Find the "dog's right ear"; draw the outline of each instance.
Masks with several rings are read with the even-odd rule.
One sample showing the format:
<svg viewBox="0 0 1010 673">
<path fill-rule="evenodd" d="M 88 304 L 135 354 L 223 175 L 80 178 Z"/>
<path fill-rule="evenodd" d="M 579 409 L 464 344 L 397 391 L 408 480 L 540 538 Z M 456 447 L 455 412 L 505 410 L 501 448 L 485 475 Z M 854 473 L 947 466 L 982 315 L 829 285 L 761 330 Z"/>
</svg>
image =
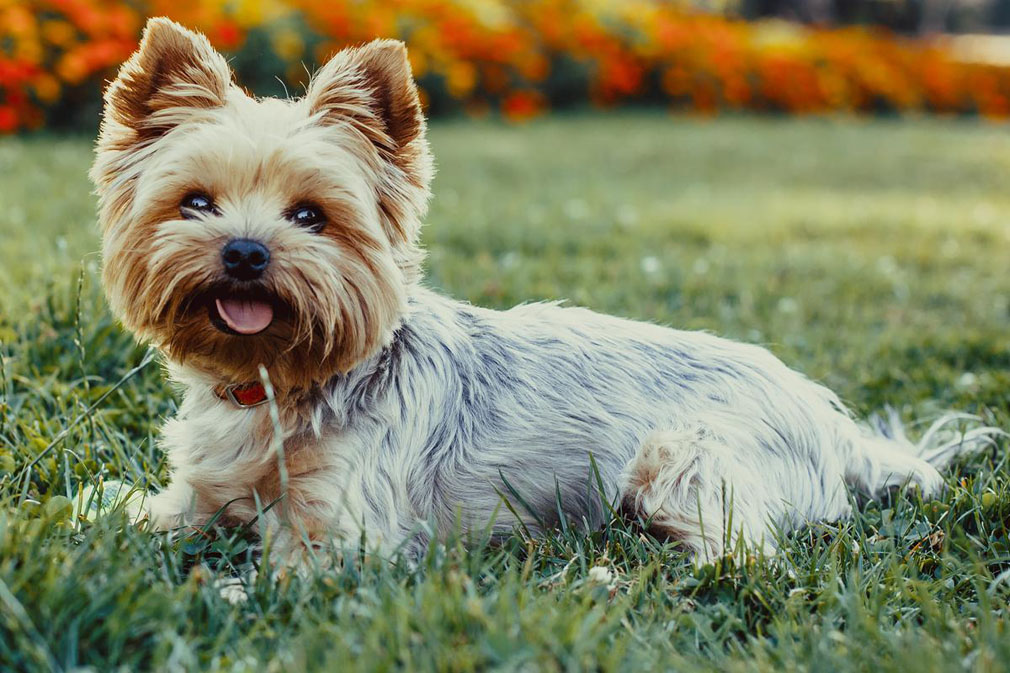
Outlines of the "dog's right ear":
<svg viewBox="0 0 1010 673">
<path fill-rule="evenodd" d="M 147 22 L 138 50 L 122 66 L 116 79 L 105 92 L 105 117 L 135 131 L 139 137 L 160 135 L 182 122 L 196 110 L 222 106 L 232 82 L 232 73 L 224 57 L 213 49 L 206 37 L 165 18 L 157 17 Z"/>
</svg>

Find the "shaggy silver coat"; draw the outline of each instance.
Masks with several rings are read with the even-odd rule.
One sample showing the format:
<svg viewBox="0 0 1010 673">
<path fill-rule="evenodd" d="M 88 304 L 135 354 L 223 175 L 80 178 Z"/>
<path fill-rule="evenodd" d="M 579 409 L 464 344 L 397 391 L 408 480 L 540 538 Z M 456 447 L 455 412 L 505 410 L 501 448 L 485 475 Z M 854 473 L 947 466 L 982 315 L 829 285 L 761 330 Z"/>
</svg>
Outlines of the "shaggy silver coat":
<svg viewBox="0 0 1010 673">
<path fill-rule="evenodd" d="M 500 498 L 508 497 L 530 531 L 557 524 L 559 499 L 565 516 L 592 529 L 610 514 L 606 503 L 621 505 L 705 557 L 721 553 L 742 534 L 749 543 L 775 550 L 773 531 L 786 532 L 811 521 L 840 519 L 851 512 L 847 484 L 873 492 L 911 481 L 930 497 L 944 485 L 937 468 L 959 453 L 990 442 L 994 430 L 983 428 L 938 439 L 951 417 L 939 420 L 916 447 L 905 439 L 896 420 L 875 429 L 854 422 L 834 393 L 785 366 L 767 350 L 698 332 L 680 331 L 553 304 L 531 304 L 500 313 L 454 301 L 416 286 L 404 321 L 388 348 L 323 388 L 300 423 L 282 429 L 284 438 L 305 437 L 326 460 L 305 474 L 288 474 L 289 488 L 336 537 L 356 543 L 363 534 L 371 546 L 385 553 L 420 551 L 434 523 L 440 531 L 488 526 L 504 532 L 518 523 Z M 272 412 L 268 405 L 242 410 L 214 395 L 213 381 L 179 367 L 174 376 L 188 388 L 179 413 L 165 428 L 164 445 L 176 469 L 169 491 L 153 499 L 153 511 L 175 516 L 193 506 L 187 482 L 218 483 L 221 502 L 249 496 L 231 476 L 253 471 L 240 464 L 277 461 L 277 441 L 269 451 L 259 427 Z M 606 493 L 601 495 L 592 466 L 594 461 Z M 273 510 L 266 515 L 276 524 L 283 518 Z M 731 510 L 733 528 L 724 528 Z M 241 519 L 257 514 L 249 507 Z"/>
</svg>

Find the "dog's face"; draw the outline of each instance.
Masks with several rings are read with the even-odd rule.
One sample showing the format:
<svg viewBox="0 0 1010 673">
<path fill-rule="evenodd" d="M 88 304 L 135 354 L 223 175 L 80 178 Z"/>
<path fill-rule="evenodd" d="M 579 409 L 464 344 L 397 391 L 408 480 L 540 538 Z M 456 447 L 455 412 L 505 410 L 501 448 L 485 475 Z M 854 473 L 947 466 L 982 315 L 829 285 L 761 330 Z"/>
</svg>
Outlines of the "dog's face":
<svg viewBox="0 0 1010 673">
<path fill-rule="evenodd" d="M 381 40 L 336 54 L 312 79 L 303 99 L 254 99 L 233 83 L 229 66 L 204 38 L 162 18 L 149 21 L 141 45 L 106 92 L 103 120 L 92 176 L 100 199 L 105 288 L 113 309 L 129 329 L 163 349 L 172 360 L 192 365 L 227 382 L 257 381 L 262 364 L 276 386 L 305 387 L 351 368 L 387 343 L 403 315 L 408 288 L 416 282 L 423 255 L 417 241 L 432 172 L 420 106 L 402 43 Z"/>
</svg>

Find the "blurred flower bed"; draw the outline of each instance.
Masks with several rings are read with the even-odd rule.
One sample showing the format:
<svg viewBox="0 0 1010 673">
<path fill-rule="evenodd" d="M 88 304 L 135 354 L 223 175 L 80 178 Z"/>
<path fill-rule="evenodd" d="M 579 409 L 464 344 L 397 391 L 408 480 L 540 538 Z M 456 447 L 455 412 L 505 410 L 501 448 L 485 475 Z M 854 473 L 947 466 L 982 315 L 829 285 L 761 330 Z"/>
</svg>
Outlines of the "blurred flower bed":
<svg viewBox="0 0 1010 673">
<path fill-rule="evenodd" d="M 579 105 L 658 104 L 710 113 L 723 109 L 745 109 L 791 113 L 855 112 L 884 113 L 926 112 L 1010 117 L 1010 67 L 960 61 L 942 40 L 913 41 L 870 29 L 815 29 L 782 22 L 749 23 L 691 11 L 673 1 L 649 0 L 0 0 L 0 132 L 60 125 L 94 125 L 103 83 L 135 48 L 145 16 L 166 15 L 203 32 L 232 59 L 241 83 L 259 94 L 301 90 L 311 70 L 339 47 L 381 36 L 406 40 L 414 70 L 431 114 L 461 111 L 476 116 L 498 111 L 509 119 L 521 120 L 550 109 Z"/>
</svg>

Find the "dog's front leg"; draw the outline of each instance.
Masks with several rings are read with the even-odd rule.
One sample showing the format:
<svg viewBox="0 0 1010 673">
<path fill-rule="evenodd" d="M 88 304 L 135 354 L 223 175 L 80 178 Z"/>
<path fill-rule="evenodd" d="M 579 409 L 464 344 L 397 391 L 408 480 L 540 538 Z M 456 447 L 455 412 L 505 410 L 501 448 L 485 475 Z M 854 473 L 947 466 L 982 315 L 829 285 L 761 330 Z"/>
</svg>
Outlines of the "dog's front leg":
<svg viewBox="0 0 1010 673">
<path fill-rule="evenodd" d="M 195 522 L 195 493 L 189 484 L 183 479 L 176 478 L 163 490 L 156 494 L 131 499 L 126 508 L 131 521 L 138 524 L 146 521 L 150 530 L 161 531 L 173 530 Z"/>
</svg>

